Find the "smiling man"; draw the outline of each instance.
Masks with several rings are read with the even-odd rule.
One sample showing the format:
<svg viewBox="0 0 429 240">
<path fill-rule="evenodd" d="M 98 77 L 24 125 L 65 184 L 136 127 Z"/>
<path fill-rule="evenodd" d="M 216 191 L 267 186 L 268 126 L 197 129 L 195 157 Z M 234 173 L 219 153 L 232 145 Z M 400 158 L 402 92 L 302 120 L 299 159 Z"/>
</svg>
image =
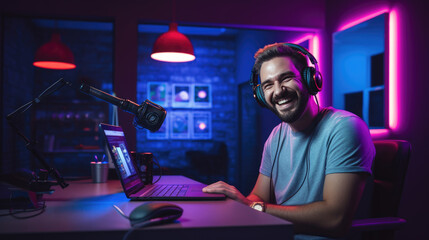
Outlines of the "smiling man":
<svg viewBox="0 0 429 240">
<path fill-rule="evenodd" d="M 364 189 L 366 180 L 371 173 L 371 167 L 375 152 L 368 128 L 360 118 L 348 112 L 331 108 L 320 108 L 313 99 L 320 90 L 322 82 L 315 58 L 305 49 L 295 44 L 281 43 L 266 46 L 255 54 L 256 61 L 252 71 L 252 83 L 255 98 L 259 104 L 272 110 L 282 121 L 271 133 L 265 144 L 258 178 L 250 195 L 245 197 L 233 186 L 223 182 L 217 182 L 206 187 L 202 191 L 214 193 L 222 193 L 257 210 L 266 212 L 292 222 L 296 233 L 295 239 L 323 239 L 345 235 L 350 226 Z M 307 56 L 314 65 L 314 68 L 307 65 Z"/>
<path fill-rule="evenodd" d="M 261 67 L 261 76 L 264 76 L 264 81 L 260 84 L 265 97 L 266 105 L 284 122 L 293 125 L 300 118 L 307 108 L 312 113 L 310 114 L 315 116 L 317 108 L 311 105 L 307 105 L 309 100 L 309 95 L 308 91 L 305 91 L 305 87 L 301 77 L 300 71 L 295 66 L 290 58 L 286 57 L 276 57 L 271 60 L 263 63 Z"/>
</svg>

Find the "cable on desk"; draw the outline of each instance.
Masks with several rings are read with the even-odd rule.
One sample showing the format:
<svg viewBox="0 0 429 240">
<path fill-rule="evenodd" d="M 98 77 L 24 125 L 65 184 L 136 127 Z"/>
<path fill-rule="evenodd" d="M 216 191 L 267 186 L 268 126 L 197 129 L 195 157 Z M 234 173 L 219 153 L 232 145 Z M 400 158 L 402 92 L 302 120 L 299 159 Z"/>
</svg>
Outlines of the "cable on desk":
<svg viewBox="0 0 429 240">
<path fill-rule="evenodd" d="M 139 228 L 144 227 L 150 225 L 154 223 L 153 221 L 154 219 L 150 220 L 147 221 L 143 222 L 142 222 L 138 224 L 133 225 L 125 234 L 122 239 L 123 240 L 127 240 L 127 239 L 132 232 Z"/>
<path fill-rule="evenodd" d="M 46 201 L 40 202 L 42 204 L 40 207 L 33 209 L 14 210 L 13 205 L 13 193 L 11 193 L 9 199 L 9 203 L 10 207 L 9 208 L 9 212 L 4 214 L 0 214 L 0 217 L 7 216 L 11 216 L 17 219 L 26 219 L 34 217 L 39 215 L 45 212 L 46 206 Z M 35 213 L 31 215 L 21 216 L 17 216 L 25 213 Z"/>
<path fill-rule="evenodd" d="M 152 219 L 139 223 L 132 225 L 132 226 L 127 232 L 122 239 L 123 240 L 127 240 L 127 239 L 132 232 L 139 228 L 145 227 L 148 226 L 166 222 L 171 221 L 172 218 L 170 217 L 158 217 L 160 218 L 156 218 Z"/>
<path fill-rule="evenodd" d="M 113 206 L 118 213 L 122 216 L 127 219 L 128 219 L 130 218 L 126 215 L 125 214 L 118 206 L 114 205 Z"/>
<path fill-rule="evenodd" d="M 26 219 L 38 216 L 45 212 L 46 206 L 45 202 L 42 203 L 44 204 L 40 207 L 36 209 L 25 210 L 19 211 L 13 211 L 13 209 L 10 209 L 10 215 L 15 218 L 18 219 Z M 18 216 L 17 214 L 25 213 L 36 212 L 36 211 L 40 211 L 36 213 L 31 215 L 25 216 Z"/>
<path fill-rule="evenodd" d="M 168 218 L 154 218 L 156 219 L 151 219 L 140 223 L 134 224 L 133 224 L 131 229 L 129 229 L 123 237 L 122 240 L 126 240 L 133 231 L 139 228 L 147 226 L 154 224 L 160 223 L 166 220 Z M 125 214 L 118 206 L 114 205 L 113 206 L 118 213 L 122 216 L 127 219 L 129 219 L 129 216 L 125 215 Z"/>
</svg>

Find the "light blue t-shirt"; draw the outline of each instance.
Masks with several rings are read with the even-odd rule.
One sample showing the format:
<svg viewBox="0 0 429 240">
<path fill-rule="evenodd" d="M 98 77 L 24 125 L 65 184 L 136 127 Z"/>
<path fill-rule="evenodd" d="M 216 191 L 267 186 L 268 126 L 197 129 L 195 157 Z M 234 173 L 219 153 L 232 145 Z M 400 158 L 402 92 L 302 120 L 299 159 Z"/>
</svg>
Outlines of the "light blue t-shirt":
<svg viewBox="0 0 429 240">
<path fill-rule="evenodd" d="M 318 120 L 304 132 L 295 132 L 285 123 L 281 123 L 273 129 L 265 144 L 260 169 L 260 173 L 271 178 L 274 188 L 276 204 L 285 205 L 301 205 L 323 200 L 323 189 L 326 174 L 352 172 L 366 172 L 371 174 L 371 166 L 375 154 L 375 150 L 367 125 L 357 116 L 349 112 L 332 108 L 325 108 L 319 113 Z"/>
</svg>

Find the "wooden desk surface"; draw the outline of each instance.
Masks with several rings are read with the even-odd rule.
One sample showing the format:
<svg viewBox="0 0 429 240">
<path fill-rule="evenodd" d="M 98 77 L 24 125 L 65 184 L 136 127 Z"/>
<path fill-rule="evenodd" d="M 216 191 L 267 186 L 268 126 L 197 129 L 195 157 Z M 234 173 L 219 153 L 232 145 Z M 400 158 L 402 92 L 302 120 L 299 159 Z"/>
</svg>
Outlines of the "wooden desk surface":
<svg viewBox="0 0 429 240">
<path fill-rule="evenodd" d="M 128 200 L 122 190 L 119 181 L 110 180 L 105 183 L 92 183 L 89 179 L 84 181 L 70 182 L 70 186 L 65 189 L 58 189 L 51 195 L 45 195 L 47 208 L 43 214 L 29 219 L 17 219 L 10 216 L 0 217 L 0 238 L 5 239 L 41 238 L 46 239 L 120 239 L 130 228 L 129 221 L 116 212 L 112 205 L 118 205 L 127 215 L 143 202 Z M 280 236 L 292 238 L 292 224 L 286 221 L 267 214 L 256 211 L 244 205 L 230 199 L 215 201 L 168 201 L 182 207 L 184 211 L 182 216 L 174 223 L 144 228 L 134 232 L 130 235 L 130 239 L 137 237 L 148 239 L 169 239 L 173 238 L 184 239 L 240 239 L 244 238 L 257 239 Z M 189 183 L 194 181 L 182 176 L 163 176 L 160 183 Z"/>
</svg>

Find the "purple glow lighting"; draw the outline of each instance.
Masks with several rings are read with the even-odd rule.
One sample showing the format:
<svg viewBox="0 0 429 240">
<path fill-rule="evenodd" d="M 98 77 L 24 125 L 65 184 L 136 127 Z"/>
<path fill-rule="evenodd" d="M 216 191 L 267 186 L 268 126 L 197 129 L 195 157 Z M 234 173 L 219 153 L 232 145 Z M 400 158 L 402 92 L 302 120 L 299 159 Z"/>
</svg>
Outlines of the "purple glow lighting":
<svg viewBox="0 0 429 240">
<path fill-rule="evenodd" d="M 315 34 L 311 39 L 308 40 L 310 41 L 309 48 L 310 48 L 309 50 L 316 59 L 318 62 L 318 64 L 319 72 L 323 72 L 321 64 L 319 60 L 321 56 L 320 43 L 320 39 L 319 35 Z M 323 98 L 319 95 L 323 94 L 320 92 L 316 95 L 318 99 L 320 105 L 323 106 Z M 323 90 L 323 87 L 322 88 Z"/>
<path fill-rule="evenodd" d="M 387 137 L 389 135 L 390 131 L 389 129 L 370 129 L 370 133 L 372 137 L 378 137 L 376 138 Z"/>
<path fill-rule="evenodd" d="M 305 41 L 308 40 L 311 42 L 312 38 L 313 40 L 314 34 L 308 34 L 304 35 L 304 36 L 292 41 L 291 42 L 295 44 L 300 44 Z"/>
<path fill-rule="evenodd" d="M 342 31 L 346 29 L 350 28 L 361 23 L 373 18 L 384 13 L 387 13 L 388 11 L 388 9 L 383 9 L 378 11 L 370 13 L 362 17 L 357 18 L 348 23 L 345 24 L 341 26 L 338 30 L 338 31 Z"/>
<path fill-rule="evenodd" d="M 198 93 L 198 97 L 201 99 L 203 99 L 207 97 L 207 93 L 204 91 L 199 91 Z"/>
<path fill-rule="evenodd" d="M 321 66 L 320 65 L 319 59 L 321 55 L 320 50 L 320 39 L 319 35 L 312 33 L 308 33 L 310 34 L 305 34 L 304 36 L 300 37 L 295 40 L 289 42 L 296 44 L 300 44 L 308 40 L 309 42 L 309 47 L 308 51 L 315 57 L 318 62 L 319 71 L 323 73 Z M 323 102 L 322 99 L 319 94 L 322 94 L 320 93 L 317 94 L 318 100 L 320 105 L 323 106 Z M 311 62 L 309 62 L 310 67 L 311 66 Z"/>
<path fill-rule="evenodd" d="M 398 15 L 397 10 L 392 10 L 389 15 L 389 76 L 389 127 L 392 129 L 398 129 L 398 118 L 399 114 L 398 98 L 399 100 L 398 91 L 398 68 L 395 66 L 400 66 L 398 63 L 399 58 L 398 55 L 398 35 L 399 37 L 398 30 Z"/>
<path fill-rule="evenodd" d="M 394 9 L 390 11 L 386 8 L 381 8 L 383 9 L 377 11 L 373 11 L 365 16 L 355 19 L 348 23 L 341 26 L 338 31 L 341 31 L 347 29 L 372 18 L 385 13 L 389 13 L 389 17 L 388 52 L 388 64 L 389 68 L 388 73 L 388 128 L 386 129 L 370 129 L 371 137 L 383 137 L 388 136 L 391 130 L 398 129 L 399 126 L 398 121 L 399 123 L 398 117 L 400 113 L 399 103 L 399 91 L 398 93 L 399 86 L 399 82 L 398 78 L 399 74 L 399 68 L 395 66 L 400 66 L 398 52 L 399 42 L 398 23 L 399 25 L 398 11 Z"/>
<path fill-rule="evenodd" d="M 308 51 L 315 57 L 318 62 L 319 71 L 323 73 L 320 62 L 319 60 L 321 55 L 320 46 L 320 39 L 319 35 L 315 34 L 307 34 L 291 42 L 295 44 L 300 44 L 308 40 L 309 42 L 309 47 Z M 321 97 L 320 96 L 321 92 L 317 94 L 318 100 L 320 105 L 323 106 L 323 102 Z M 310 61 L 309 63 L 310 67 L 312 65 Z"/>
</svg>

